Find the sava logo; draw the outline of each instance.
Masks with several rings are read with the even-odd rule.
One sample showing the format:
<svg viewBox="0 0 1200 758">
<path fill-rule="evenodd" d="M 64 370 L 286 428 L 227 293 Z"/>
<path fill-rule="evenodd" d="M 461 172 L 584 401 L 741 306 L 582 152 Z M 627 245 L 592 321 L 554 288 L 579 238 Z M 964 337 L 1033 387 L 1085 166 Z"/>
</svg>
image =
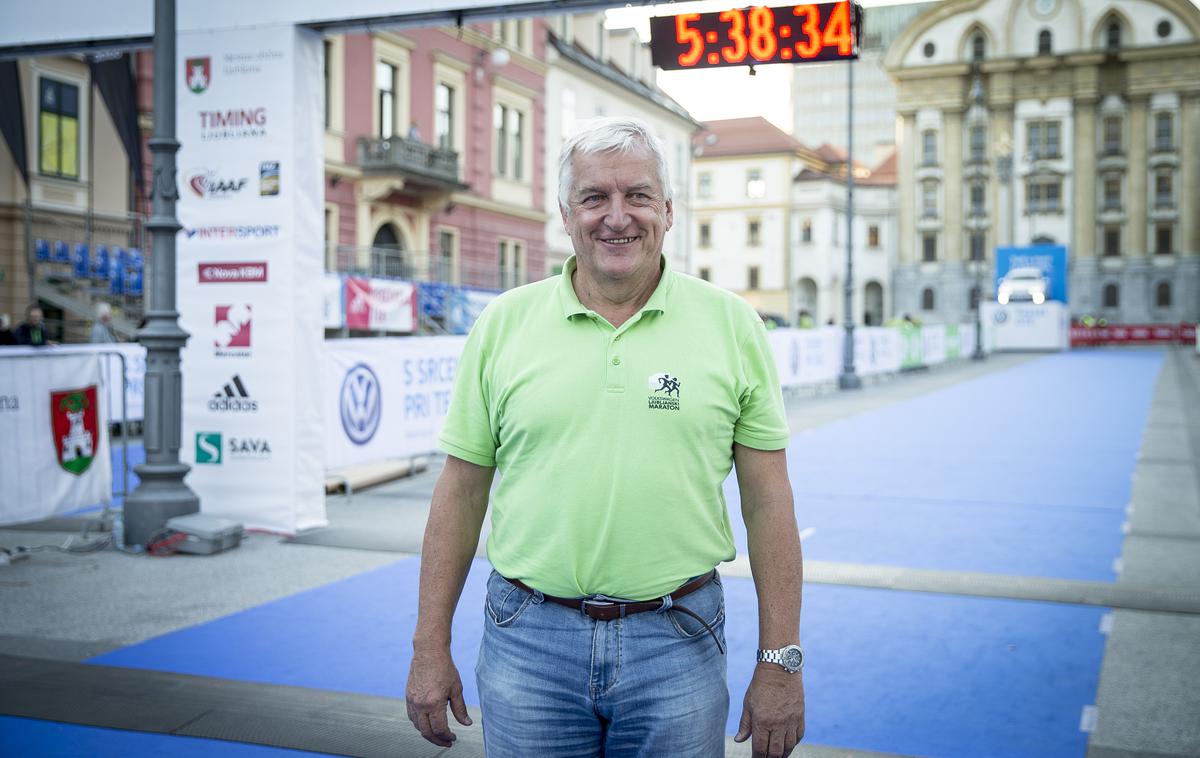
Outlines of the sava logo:
<svg viewBox="0 0 1200 758">
<path fill-rule="evenodd" d="M 258 412 L 258 402 L 250 397 L 239 375 L 235 374 L 222 390 L 215 393 L 208 403 L 209 410 L 215 412 Z"/>
<path fill-rule="evenodd" d="M 195 462 L 199 465 L 222 465 L 226 459 L 230 461 L 247 460 L 265 460 L 271 457 L 271 447 L 268 440 L 261 438 L 237 437 L 230 436 L 226 441 L 221 432 L 197 432 L 195 436 Z"/>
<path fill-rule="evenodd" d="M 648 408 L 654 410 L 671 410 L 676 411 L 680 410 L 680 392 L 681 382 L 679 378 L 666 372 L 661 372 L 648 376 L 648 389 L 650 393 L 648 399 Z"/>
<path fill-rule="evenodd" d="M 206 169 L 199 169 L 188 174 L 187 185 L 196 196 L 205 199 L 218 199 L 232 197 L 242 191 L 248 182 L 248 178 L 220 178 L 213 172 Z"/>
</svg>

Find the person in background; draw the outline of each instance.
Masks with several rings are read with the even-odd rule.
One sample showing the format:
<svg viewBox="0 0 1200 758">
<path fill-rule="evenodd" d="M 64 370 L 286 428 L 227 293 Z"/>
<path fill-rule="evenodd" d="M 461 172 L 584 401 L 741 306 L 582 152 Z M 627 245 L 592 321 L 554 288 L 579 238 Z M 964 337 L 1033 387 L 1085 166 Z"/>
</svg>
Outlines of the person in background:
<svg viewBox="0 0 1200 758">
<path fill-rule="evenodd" d="M 44 346 L 50 343 L 47 337 L 43 311 L 38 305 L 32 304 L 26 308 L 26 321 L 19 325 L 14 332 L 16 344 L 32 346 Z"/>
<path fill-rule="evenodd" d="M 114 343 L 119 341 L 113 331 L 111 324 L 112 320 L 111 307 L 106 303 L 99 303 L 97 306 L 97 319 L 93 324 L 90 335 L 89 342 L 94 343 Z"/>
<path fill-rule="evenodd" d="M 5 313 L 0 313 L 0 346 L 16 345 L 16 339 L 11 329 L 11 320 L 9 314 Z"/>
</svg>

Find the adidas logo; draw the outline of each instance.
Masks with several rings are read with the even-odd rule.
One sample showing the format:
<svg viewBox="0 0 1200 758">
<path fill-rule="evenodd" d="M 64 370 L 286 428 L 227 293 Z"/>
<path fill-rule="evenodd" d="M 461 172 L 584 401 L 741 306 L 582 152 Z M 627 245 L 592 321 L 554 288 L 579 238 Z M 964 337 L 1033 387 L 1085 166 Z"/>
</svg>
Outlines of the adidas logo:
<svg viewBox="0 0 1200 758">
<path fill-rule="evenodd" d="M 215 393 L 208 403 L 209 410 L 216 412 L 228 411 L 239 412 L 256 412 L 258 408 L 258 403 L 250 397 L 239 375 L 235 374 L 230 381 L 220 390 Z"/>
</svg>

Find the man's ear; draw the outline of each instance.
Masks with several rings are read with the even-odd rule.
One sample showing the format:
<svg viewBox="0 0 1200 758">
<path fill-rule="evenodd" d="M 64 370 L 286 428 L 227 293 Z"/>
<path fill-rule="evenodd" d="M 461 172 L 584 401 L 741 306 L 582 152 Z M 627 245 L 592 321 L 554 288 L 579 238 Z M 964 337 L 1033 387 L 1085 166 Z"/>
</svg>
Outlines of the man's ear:
<svg viewBox="0 0 1200 758">
<path fill-rule="evenodd" d="M 672 228 L 673 222 L 673 204 L 672 200 L 668 199 L 665 204 L 666 212 L 666 231 L 668 231 Z"/>
</svg>

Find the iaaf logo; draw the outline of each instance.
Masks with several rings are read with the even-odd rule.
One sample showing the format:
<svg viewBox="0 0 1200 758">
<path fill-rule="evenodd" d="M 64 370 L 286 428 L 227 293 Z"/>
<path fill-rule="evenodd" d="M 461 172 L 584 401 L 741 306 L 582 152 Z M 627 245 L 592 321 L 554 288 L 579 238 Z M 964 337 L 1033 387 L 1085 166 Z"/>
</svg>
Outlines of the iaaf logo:
<svg viewBox="0 0 1200 758">
<path fill-rule="evenodd" d="M 239 375 L 235 374 L 230 381 L 223 388 L 215 393 L 208 403 L 209 410 L 215 412 L 257 412 L 259 403 L 250 397 Z"/>
<path fill-rule="evenodd" d="M 220 179 L 212 172 L 207 169 L 199 169 L 189 174 L 187 181 L 188 186 L 196 196 L 206 199 L 214 199 L 231 197 L 242 191 L 248 182 L 248 178 L 230 179 Z"/>
<path fill-rule="evenodd" d="M 189 90 L 196 94 L 200 94 L 206 91 L 211 83 L 211 57 L 206 57 L 187 58 L 185 65 L 185 72 L 186 84 Z"/>
<path fill-rule="evenodd" d="M 250 109 L 208 110 L 198 112 L 201 132 L 200 136 L 203 141 L 215 141 L 265 137 L 267 133 L 266 126 L 268 121 L 266 107 L 255 107 Z"/>
<path fill-rule="evenodd" d="M 365 364 L 357 364 L 347 372 L 342 385 L 340 395 L 340 415 L 344 431 L 349 439 L 356 445 L 363 445 L 369 442 L 378 429 L 381 418 L 381 389 L 379 381 L 370 367 Z"/>
<path fill-rule="evenodd" d="M 215 326 L 214 347 L 215 355 L 225 357 L 245 357 L 251 355 L 251 305 L 216 305 L 214 312 L 214 322 Z"/>
<path fill-rule="evenodd" d="M 198 264 L 198 273 L 199 283 L 230 283 L 263 282 L 268 281 L 267 270 L 267 261 L 255 261 L 253 262 L 204 263 Z"/>
</svg>

